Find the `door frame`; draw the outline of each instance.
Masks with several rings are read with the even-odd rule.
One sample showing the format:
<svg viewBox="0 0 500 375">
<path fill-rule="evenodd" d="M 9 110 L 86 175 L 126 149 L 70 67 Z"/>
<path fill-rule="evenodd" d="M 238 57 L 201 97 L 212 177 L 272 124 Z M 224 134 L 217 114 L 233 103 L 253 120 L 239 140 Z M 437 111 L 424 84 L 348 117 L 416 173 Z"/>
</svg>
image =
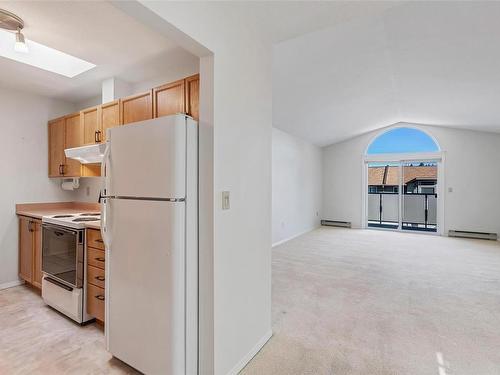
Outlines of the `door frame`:
<svg viewBox="0 0 500 375">
<path fill-rule="evenodd" d="M 428 153 L 382 154 L 370 155 L 364 155 L 362 159 L 362 229 L 368 229 L 416 233 L 436 235 L 443 235 L 443 231 L 445 226 L 445 172 L 445 152 L 441 151 L 442 152 Z M 402 163 L 414 161 L 432 161 L 437 163 L 437 192 L 438 196 L 437 209 L 437 232 L 413 231 L 402 229 L 401 220 L 402 222 L 402 196 L 401 192 L 402 172 Z M 397 229 L 368 227 L 368 190 L 367 186 L 368 180 L 368 164 L 375 162 L 400 163 L 399 168 L 400 187 L 399 202 L 399 224 Z"/>
</svg>

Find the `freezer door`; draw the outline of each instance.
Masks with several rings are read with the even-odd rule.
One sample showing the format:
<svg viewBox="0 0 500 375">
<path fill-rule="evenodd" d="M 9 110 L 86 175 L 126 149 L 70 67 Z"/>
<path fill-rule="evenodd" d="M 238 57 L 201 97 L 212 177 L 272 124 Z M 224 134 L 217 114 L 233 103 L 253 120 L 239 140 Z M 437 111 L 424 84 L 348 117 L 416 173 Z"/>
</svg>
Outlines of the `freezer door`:
<svg viewBox="0 0 500 375">
<path fill-rule="evenodd" d="M 182 115 L 173 115 L 109 129 L 108 131 L 109 149 L 107 153 L 107 158 L 104 162 L 106 166 L 106 195 L 151 198 L 185 198 L 186 150 L 186 117 Z"/>
<path fill-rule="evenodd" d="M 106 260 L 106 330 L 108 350 L 116 357 L 146 374 L 185 374 L 185 203 L 107 199 L 108 246 Z"/>
</svg>

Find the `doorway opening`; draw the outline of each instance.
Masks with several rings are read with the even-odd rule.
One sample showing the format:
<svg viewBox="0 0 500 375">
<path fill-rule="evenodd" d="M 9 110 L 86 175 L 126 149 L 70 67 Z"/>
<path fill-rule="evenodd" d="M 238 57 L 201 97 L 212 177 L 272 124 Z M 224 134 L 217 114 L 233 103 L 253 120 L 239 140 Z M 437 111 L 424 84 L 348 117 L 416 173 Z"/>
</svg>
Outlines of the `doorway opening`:
<svg viewBox="0 0 500 375">
<path fill-rule="evenodd" d="M 383 229 L 406 231 L 431 232 L 438 232 L 439 220 L 439 201 L 441 181 L 442 158 L 437 143 L 427 134 L 419 129 L 399 127 L 385 132 L 376 138 L 370 145 L 365 156 L 365 216 L 365 227 Z"/>
</svg>

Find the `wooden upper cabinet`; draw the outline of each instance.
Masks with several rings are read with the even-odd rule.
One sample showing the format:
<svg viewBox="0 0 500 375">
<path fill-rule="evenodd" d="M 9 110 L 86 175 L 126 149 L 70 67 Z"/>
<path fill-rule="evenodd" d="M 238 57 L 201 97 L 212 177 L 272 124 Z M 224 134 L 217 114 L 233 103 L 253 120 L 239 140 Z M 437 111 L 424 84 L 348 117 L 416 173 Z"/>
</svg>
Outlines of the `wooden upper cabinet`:
<svg viewBox="0 0 500 375">
<path fill-rule="evenodd" d="M 121 125 L 122 121 L 120 115 L 120 100 L 116 100 L 105 104 L 102 104 L 101 109 L 101 141 L 104 142 L 106 141 L 106 137 L 107 129 Z"/>
<path fill-rule="evenodd" d="M 153 118 L 180 113 L 186 113 L 185 100 L 185 79 L 181 80 L 157 87 L 153 89 Z"/>
<path fill-rule="evenodd" d="M 80 111 L 80 119 L 81 125 L 83 129 L 83 144 L 86 145 L 100 143 L 101 135 L 100 116 L 100 106 L 97 106 Z"/>
<path fill-rule="evenodd" d="M 185 93 L 186 113 L 198 121 L 199 119 L 199 86 L 200 88 L 199 82 L 200 82 L 199 78 L 199 74 L 192 76 L 185 79 Z"/>
<path fill-rule="evenodd" d="M 65 162 L 64 146 L 65 144 L 65 118 L 60 118 L 51 121 L 48 123 L 49 161 L 49 177 L 58 177 L 63 175 L 63 170 Z"/>
<path fill-rule="evenodd" d="M 34 225 L 32 220 L 28 218 L 24 217 L 20 217 L 19 222 L 19 277 L 29 283 L 33 282 L 33 235 Z"/>
<path fill-rule="evenodd" d="M 69 115 L 65 117 L 65 148 L 70 148 L 79 147 L 83 145 L 83 133 L 82 124 L 80 120 L 80 113 L 74 113 L 76 114 Z M 72 159 L 65 159 L 63 173 L 65 177 L 79 177 L 81 174 L 81 164 L 79 161 Z"/>
<path fill-rule="evenodd" d="M 150 91 L 143 93 L 127 97 L 120 100 L 120 114 L 123 124 L 146 120 L 153 118 L 153 112 L 152 89 Z"/>
</svg>

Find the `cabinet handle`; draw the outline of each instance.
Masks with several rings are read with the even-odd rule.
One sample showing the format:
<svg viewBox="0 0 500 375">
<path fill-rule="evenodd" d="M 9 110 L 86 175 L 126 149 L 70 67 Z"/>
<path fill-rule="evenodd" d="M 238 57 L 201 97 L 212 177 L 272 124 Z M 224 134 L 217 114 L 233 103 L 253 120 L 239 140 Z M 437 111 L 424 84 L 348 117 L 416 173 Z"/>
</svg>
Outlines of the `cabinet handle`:
<svg viewBox="0 0 500 375">
<path fill-rule="evenodd" d="M 63 173 L 63 166 L 61 163 L 59 166 L 59 174 L 62 175 Z"/>
<path fill-rule="evenodd" d="M 104 243 L 102 239 L 96 239 L 95 242 L 102 243 Z"/>
<path fill-rule="evenodd" d="M 93 259 L 97 260 L 95 261 L 104 262 L 105 260 L 106 259 L 102 257 L 98 257 Z"/>
<path fill-rule="evenodd" d="M 28 230 L 29 232 L 33 232 L 34 231 L 32 227 L 33 223 L 34 222 L 30 220 L 28 223 Z"/>
<path fill-rule="evenodd" d="M 104 301 L 105 299 L 106 298 L 102 295 L 96 295 L 95 298 L 99 300 Z"/>
<path fill-rule="evenodd" d="M 97 132 L 97 138 L 99 143 L 103 141 L 102 140 L 101 135 L 102 133 L 99 129 Z"/>
<path fill-rule="evenodd" d="M 105 277 L 101 276 L 95 276 L 95 279 L 99 281 L 105 281 Z"/>
<path fill-rule="evenodd" d="M 95 131 L 94 138 L 95 143 L 98 143 L 98 133 L 99 132 Z"/>
</svg>

